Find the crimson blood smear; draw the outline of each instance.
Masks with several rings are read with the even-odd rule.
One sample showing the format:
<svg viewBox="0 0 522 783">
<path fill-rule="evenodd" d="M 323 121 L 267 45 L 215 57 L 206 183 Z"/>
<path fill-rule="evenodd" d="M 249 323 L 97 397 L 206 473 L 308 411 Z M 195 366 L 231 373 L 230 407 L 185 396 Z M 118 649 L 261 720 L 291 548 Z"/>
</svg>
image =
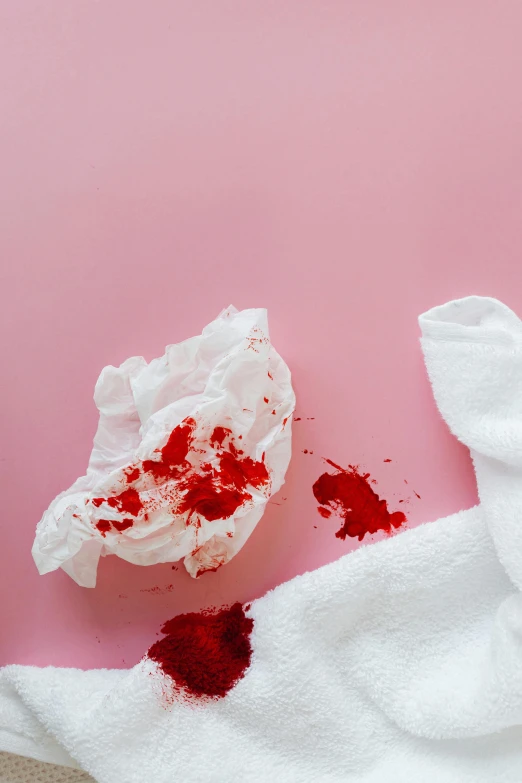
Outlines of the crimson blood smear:
<svg viewBox="0 0 522 783">
<path fill-rule="evenodd" d="M 109 520 L 101 519 L 96 522 L 96 527 L 100 532 L 103 537 L 105 537 L 106 533 L 110 531 L 111 529 L 111 523 Z"/>
<path fill-rule="evenodd" d="M 370 474 L 360 474 L 355 466 L 344 469 L 328 460 L 326 461 L 338 470 L 334 473 L 323 473 L 313 485 L 314 496 L 323 508 L 319 508 L 321 515 L 326 517 L 332 508 L 343 520 L 343 524 L 335 536 L 345 541 L 347 536 L 362 540 L 365 535 L 383 531 L 389 534 L 395 528 L 401 527 L 406 521 L 406 516 L 401 512 L 389 513 L 386 500 L 379 498 L 368 481 Z"/>
<path fill-rule="evenodd" d="M 193 443 L 196 420 L 187 418 L 173 430 L 165 446 L 158 451 L 159 459 L 146 460 L 131 468 L 127 475 L 139 477 L 142 471 L 152 477 L 157 484 L 174 481 L 175 485 L 168 490 L 169 500 L 173 513 L 180 515 L 188 512 L 187 525 L 191 520 L 191 515 L 197 514 L 209 521 L 228 518 L 234 514 L 239 507 L 253 498 L 248 488 L 258 489 L 269 484 L 269 474 L 264 461 L 264 453 L 260 462 L 245 456 L 234 446 L 231 429 L 221 426 L 215 426 L 209 439 L 210 446 L 217 452 L 214 464 L 204 462 L 196 469 L 186 460 Z M 136 518 L 144 508 L 139 494 L 133 486 L 118 495 L 105 498 L 92 498 L 92 504 L 98 508 L 102 503 Z M 114 528 L 120 532 L 132 526 L 133 520 L 128 518 L 122 521 L 113 522 Z M 103 535 L 111 528 L 100 530 Z"/>
<path fill-rule="evenodd" d="M 95 507 L 99 507 L 102 503 L 106 503 L 111 507 L 116 509 L 121 512 L 130 514 L 130 515 L 135 517 L 139 514 L 143 507 L 139 494 L 134 488 L 128 488 L 123 492 L 116 496 L 112 496 L 107 498 L 93 498 L 92 502 Z"/>
<path fill-rule="evenodd" d="M 152 645 L 148 652 L 148 657 L 156 662 L 178 687 L 197 697 L 223 698 L 244 675 L 251 662 L 252 649 L 249 637 L 253 628 L 253 620 L 246 617 L 242 605 L 237 602 L 230 607 L 217 611 L 182 614 L 165 623 L 161 630 L 166 636 Z"/>
</svg>

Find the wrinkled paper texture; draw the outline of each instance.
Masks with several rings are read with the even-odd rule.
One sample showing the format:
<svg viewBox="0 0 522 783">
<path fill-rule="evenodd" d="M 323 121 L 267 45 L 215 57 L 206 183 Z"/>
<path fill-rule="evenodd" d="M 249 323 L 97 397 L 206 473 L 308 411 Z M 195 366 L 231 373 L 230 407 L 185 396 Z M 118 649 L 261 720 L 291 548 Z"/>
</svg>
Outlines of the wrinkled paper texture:
<svg viewBox="0 0 522 783">
<path fill-rule="evenodd" d="M 139 566 L 182 560 L 192 577 L 227 563 L 243 546 L 263 514 L 269 498 L 282 486 L 291 455 L 291 425 L 295 402 L 290 371 L 270 343 L 265 309 L 237 310 L 230 306 L 198 336 L 167 347 L 163 356 L 148 363 L 141 357 L 131 357 L 119 367 L 104 367 L 97 382 L 93 398 L 101 414 L 86 475 L 54 499 L 37 526 L 32 554 L 41 575 L 62 567 L 80 586 L 95 587 L 99 556 L 114 554 Z M 181 435 L 188 443 L 188 450 L 175 445 Z M 224 498 L 222 514 L 234 510 L 228 517 L 216 518 Z"/>
</svg>

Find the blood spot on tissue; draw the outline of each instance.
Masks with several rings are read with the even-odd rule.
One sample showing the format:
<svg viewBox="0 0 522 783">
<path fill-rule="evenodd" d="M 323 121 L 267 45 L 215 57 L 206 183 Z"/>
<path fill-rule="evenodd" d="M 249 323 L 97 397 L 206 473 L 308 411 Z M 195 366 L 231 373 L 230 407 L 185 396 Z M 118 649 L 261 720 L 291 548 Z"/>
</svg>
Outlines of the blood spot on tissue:
<svg viewBox="0 0 522 783">
<path fill-rule="evenodd" d="M 292 420 L 294 420 L 294 422 L 301 421 L 301 417 L 296 417 Z"/>
<path fill-rule="evenodd" d="M 392 461 L 391 459 L 387 458 L 382 461 L 385 463 L 391 463 Z"/>
<path fill-rule="evenodd" d="M 247 489 L 248 485 L 258 489 L 269 483 L 269 473 L 263 461 L 255 461 L 249 457 L 240 457 L 237 452 L 223 451 L 218 456 L 218 469 L 212 469 L 189 475 L 181 482 L 180 489 L 183 493 L 176 511 L 181 514 L 189 512 L 189 517 L 195 513 L 210 521 L 229 518 L 242 505 L 253 498 Z"/>
<path fill-rule="evenodd" d="M 120 494 L 91 499 L 93 507 L 98 508 L 104 503 L 121 514 L 122 518 L 112 522 L 113 528 L 121 533 L 130 528 L 144 522 L 157 511 L 168 509 L 172 519 L 184 517 L 183 521 L 186 526 L 201 527 L 203 518 L 209 522 L 232 517 L 240 507 L 253 501 L 253 491 L 258 490 L 267 496 L 270 485 L 270 478 L 263 453 L 259 461 L 245 455 L 244 451 L 236 447 L 232 430 L 224 426 L 217 426 L 211 429 L 200 424 L 196 435 L 196 423 L 194 419 L 185 419 L 170 435 L 164 447 L 156 451 L 159 458 L 147 460 L 132 466 L 132 470 L 138 470 L 139 482 Z M 130 472 L 128 468 L 123 470 L 124 476 Z M 209 455 L 209 446 L 213 453 Z"/>
<path fill-rule="evenodd" d="M 198 698 L 223 698 L 242 679 L 250 665 L 252 653 L 250 638 L 253 627 L 253 620 L 246 617 L 240 602 L 228 608 L 180 615 L 165 623 L 161 630 L 165 637 L 155 642 L 148 651 L 148 658 L 156 662 L 162 671 L 174 684 L 176 688 Z"/>
<path fill-rule="evenodd" d="M 415 496 L 419 499 L 421 499 L 420 493 L 419 495 L 415 490 L 414 492 Z"/>
<path fill-rule="evenodd" d="M 151 473 L 156 478 L 162 479 L 174 473 L 184 466 L 189 451 L 194 438 L 194 430 L 197 422 L 192 418 L 185 418 L 171 433 L 167 442 L 163 448 L 158 450 L 161 455 L 160 461 L 152 460 L 146 460 L 142 463 L 144 471 Z"/>
<path fill-rule="evenodd" d="M 318 511 L 323 518 L 328 518 L 331 516 L 332 512 L 329 508 L 321 507 L 323 506 L 318 506 Z"/>
<path fill-rule="evenodd" d="M 366 534 L 372 535 L 380 531 L 390 534 L 406 522 L 405 514 L 399 511 L 390 513 L 386 500 L 380 498 L 371 486 L 369 473 L 361 474 L 355 465 L 344 469 L 329 460 L 325 460 L 336 469 L 335 473 L 323 473 L 313 485 L 313 493 L 321 508 L 319 509 L 322 516 L 330 516 L 323 513 L 335 511 L 343 521 L 341 528 L 336 532 L 335 536 L 345 541 L 347 536 L 362 540 Z"/>
<path fill-rule="evenodd" d="M 268 373 L 267 372 L 269 378 L 272 380 L 273 380 L 273 377 L 271 373 L 270 372 L 269 370 Z"/>
<path fill-rule="evenodd" d="M 111 523 L 109 520 L 101 519 L 96 522 L 96 527 L 103 537 L 105 537 L 107 532 L 110 532 L 111 528 Z"/>
<path fill-rule="evenodd" d="M 109 497 L 106 501 L 109 506 L 116 509 L 121 512 L 129 514 L 132 516 L 137 517 L 142 510 L 143 506 L 139 493 L 133 488 L 129 488 L 117 496 Z"/>
<path fill-rule="evenodd" d="M 210 438 L 210 445 L 215 448 L 220 448 L 222 447 L 226 437 L 231 434 L 231 430 L 222 426 L 216 426 L 214 429 Z"/>
<path fill-rule="evenodd" d="M 133 468 L 132 468 L 127 472 L 126 473 L 126 479 L 127 483 L 132 483 L 138 479 L 141 474 L 140 469 L 137 467 Z"/>
<path fill-rule="evenodd" d="M 125 518 L 124 520 L 113 520 L 112 523 L 115 528 L 120 532 L 122 532 L 128 529 L 134 525 L 134 519 Z"/>
<path fill-rule="evenodd" d="M 265 397 L 263 398 L 265 403 L 268 403 L 269 402 L 269 398 Z"/>
</svg>

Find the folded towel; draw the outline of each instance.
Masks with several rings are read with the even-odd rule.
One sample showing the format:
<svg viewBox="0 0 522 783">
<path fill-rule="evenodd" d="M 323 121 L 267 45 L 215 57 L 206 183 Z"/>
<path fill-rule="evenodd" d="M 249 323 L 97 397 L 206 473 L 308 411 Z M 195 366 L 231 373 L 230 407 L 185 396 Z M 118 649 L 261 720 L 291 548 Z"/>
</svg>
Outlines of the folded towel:
<svg viewBox="0 0 522 783">
<path fill-rule="evenodd" d="M 522 776 L 522 397 L 522 324 L 508 308 L 493 299 L 471 297 L 432 310 L 420 317 L 423 350 L 437 405 L 455 435 L 472 449 L 481 505 L 350 553 L 338 561 L 285 583 L 245 608 L 242 629 L 251 636 L 242 653 L 252 660 L 225 696 L 212 698 L 190 694 L 162 672 L 157 655 L 151 654 L 129 671 L 86 671 L 10 666 L 0 672 L 0 749 L 86 769 L 100 783 L 280 781 L 291 783 L 407 783 L 420 780 L 441 783 L 520 783 Z"/>
</svg>

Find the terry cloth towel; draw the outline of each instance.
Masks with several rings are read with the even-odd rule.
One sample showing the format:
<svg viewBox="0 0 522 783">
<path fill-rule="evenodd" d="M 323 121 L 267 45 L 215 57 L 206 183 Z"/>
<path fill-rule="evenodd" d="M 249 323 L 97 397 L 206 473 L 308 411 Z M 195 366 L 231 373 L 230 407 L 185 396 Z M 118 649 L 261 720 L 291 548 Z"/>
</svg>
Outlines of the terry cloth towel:
<svg viewBox="0 0 522 783">
<path fill-rule="evenodd" d="M 159 669 L 147 657 L 129 671 L 82 671 L 9 666 L 0 673 L 0 748 L 44 760 L 81 767 L 102 783 L 245 782 L 332 783 L 407 783 L 420 780 L 441 783 L 518 783 L 522 782 L 522 339 L 522 323 L 506 306 L 492 299 L 472 297 L 430 310 L 420 318 L 424 354 L 437 405 L 454 434 L 471 449 L 479 487 L 480 505 L 359 550 L 329 565 L 279 586 L 245 610 L 253 620 L 251 666 L 226 697 L 208 701 L 162 700 Z"/>
</svg>

